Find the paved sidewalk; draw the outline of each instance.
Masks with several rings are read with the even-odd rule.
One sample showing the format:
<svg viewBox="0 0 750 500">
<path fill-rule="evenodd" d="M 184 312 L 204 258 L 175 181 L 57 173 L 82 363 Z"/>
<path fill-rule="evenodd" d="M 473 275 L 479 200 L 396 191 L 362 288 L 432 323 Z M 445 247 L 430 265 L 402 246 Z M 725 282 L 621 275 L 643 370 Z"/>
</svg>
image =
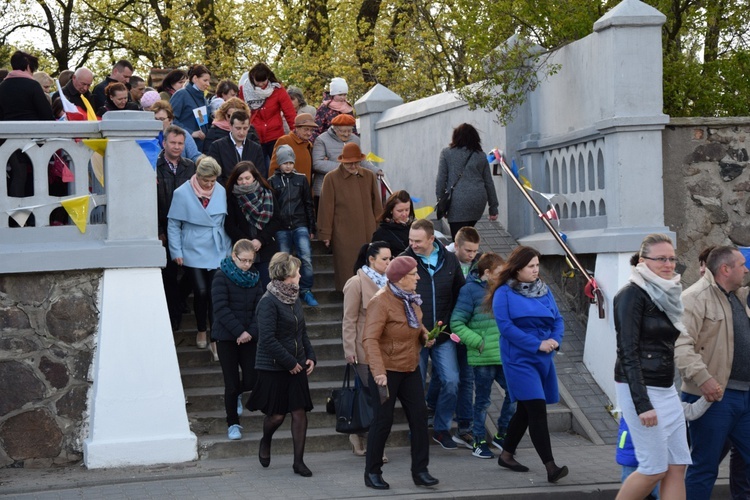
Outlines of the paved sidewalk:
<svg viewBox="0 0 750 500">
<path fill-rule="evenodd" d="M 304 459 L 314 474 L 312 478 L 303 478 L 292 473 L 292 457 L 288 455 L 272 456 L 271 466 L 264 470 L 255 458 L 207 460 L 184 464 L 88 471 L 82 467 L 54 469 L 0 469 L 0 498 L 35 499 L 235 499 L 241 498 L 290 499 L 374 498 L 388 496 L 422 499 L 432 498 L 575 499 L 613 499 L 619 487 L 620 470 L 614 461 L 614 451 L 612 445 L 594 445 L 578 435 L 557 433 L 551 437 L 557 464 L 569 466 L 570 475 L 554 485 L 547 483 L 544 470 L 526 435 L 517 454 L 518 460 L 532 469 L 527 473 L 517 473 L 500 468 L 495 460 L 484 460 L 473 457 L 468 449 L 448 451 L 432 445 L 430 452 L 430 472 L 441 481 L 437 487 L 431 489 L 415 487 L 410 478 L 408 448 L 386 448 L 390 463 L 384 466 L 383 476 L 392 488 L 382 492 L 366 488 L 363 483 L 364 459 L 345 452 L 309 453 Z M 727 498 L 727 469 L 724 463 L 714 498 Z"/>
</svg>

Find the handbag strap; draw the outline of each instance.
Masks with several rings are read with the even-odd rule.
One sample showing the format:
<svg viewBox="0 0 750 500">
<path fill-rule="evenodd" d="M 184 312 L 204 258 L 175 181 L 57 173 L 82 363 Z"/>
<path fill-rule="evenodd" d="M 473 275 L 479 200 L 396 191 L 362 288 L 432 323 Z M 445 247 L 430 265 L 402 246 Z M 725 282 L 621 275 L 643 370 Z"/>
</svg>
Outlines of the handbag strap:
<svg viewBox="0 0 750 500">
<path fill-rule="evenodd" d="M 460 173 L 457 179 L 450 188 L 447 192 L 452 192 L 453 188 L 454 189 L 461 179 L 464 173 L 469 161 L 473 155 L 475 151 L 470 151 L 470 153 L 466 160 Z"/>
<path fill-rule="evenodd" d="M 350 378 L 350 374 L 351 364 L 347 363 L 346 367 L 343 381 L 342 388 L 349 388 L 351 385 Z M 355 371 L 355 376 L 356 374 L 356 369 Z"/>
</svg>

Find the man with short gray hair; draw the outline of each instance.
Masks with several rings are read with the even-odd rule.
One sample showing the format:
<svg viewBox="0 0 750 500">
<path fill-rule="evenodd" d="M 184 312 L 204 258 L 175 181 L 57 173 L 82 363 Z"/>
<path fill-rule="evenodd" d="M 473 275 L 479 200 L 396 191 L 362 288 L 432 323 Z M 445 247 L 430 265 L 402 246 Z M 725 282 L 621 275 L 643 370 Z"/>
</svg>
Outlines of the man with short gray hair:
<svg viewBox="0 0 750 500">
<path fill-rule="evenodd" d="M 721 246 L 712 250 L 708 257 L 706 272 L 700 280 L 683 292 L 682 297 L 685 310 L 683 322 L 689 334 L 682 334 L 677 340 L 675 348 L 675 361 L 683 380 L 682 389 L 683 401 L 693 403 L 702 396 L 713 403 L 703 416 L 689 423 L 693 464 L 687 467 L 685 481 L 688 500 L 709 500 L 717 476 L 721 452 L 727 438 L 735 445 L 746 463 L 750 463 L 750 321 L 747 301 L 748 289 L 741 286 L 748 271 L 743 254 L 735 247 Z"/>
</svg>

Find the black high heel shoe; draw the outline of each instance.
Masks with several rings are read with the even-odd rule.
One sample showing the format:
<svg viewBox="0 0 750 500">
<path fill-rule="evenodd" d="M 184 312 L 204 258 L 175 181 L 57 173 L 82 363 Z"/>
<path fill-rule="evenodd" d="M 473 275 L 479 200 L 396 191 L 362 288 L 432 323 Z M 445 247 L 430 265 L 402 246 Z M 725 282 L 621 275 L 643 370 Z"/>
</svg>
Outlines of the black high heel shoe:
<svg viewBox="0 0 750 500">
<path fill-rule="evenodd" d="M 263 458 L 262 454 L 264 447 L 264 442 L 262 438 L 260 441 L 259 447 L 258 458 L 261 465 L 265 468 L 269 467 L 271 459 L 270 454 L 270 444 L 269 442 L 268 451 L 268 456 Z"/>
<path fill-rule="evenodd" d="M 301 475 L 303 477 L 310 477 L 313 475 L 309 468 L 302 462 L 298 463 L 300 464 L 293 464 L 293 469 L 294 473 Z"/>
</svg>

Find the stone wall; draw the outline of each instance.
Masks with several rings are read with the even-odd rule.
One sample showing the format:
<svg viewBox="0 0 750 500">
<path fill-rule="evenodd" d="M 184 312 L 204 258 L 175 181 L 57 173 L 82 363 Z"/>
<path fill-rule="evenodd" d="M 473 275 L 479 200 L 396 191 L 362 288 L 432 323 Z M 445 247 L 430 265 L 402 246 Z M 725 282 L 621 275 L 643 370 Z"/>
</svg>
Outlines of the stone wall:
<svg viewBox="0 0 750 500">
<path fill-rule="evenodd" d="M 90 388 L 89 374 L 94 348 L 94 341 L 99 319 L 98 300 L 101 271 L 0 275 L 0 396 L 0 467 L 46 466 L 80 461 L 83 456 L 83 441 L 86 431 L 88 392 Z"/>
<path fill-rule="evenodd" d="M 677 254 L 682 265 L 677 271 L 682 272 L 684 285 L 690 285 L 699 278 L 698 265 L 698 255 L 706 246 L 731 244 L 750 247 L 750 171 L 746 171 L 749 161 L 748 153 L 750 138 L 750 118 L 746 117 L 731 118 L 673 118 L 663 133 L 663 156 L 665 222 L 677 235 Z"/>
</svg>

